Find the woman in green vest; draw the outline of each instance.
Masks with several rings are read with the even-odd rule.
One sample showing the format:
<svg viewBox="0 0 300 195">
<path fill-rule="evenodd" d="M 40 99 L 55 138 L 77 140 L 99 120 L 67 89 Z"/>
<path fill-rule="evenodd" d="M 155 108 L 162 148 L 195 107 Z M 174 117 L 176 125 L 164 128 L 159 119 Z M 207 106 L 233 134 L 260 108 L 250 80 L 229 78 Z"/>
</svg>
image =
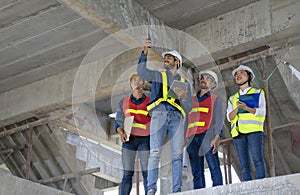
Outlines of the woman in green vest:
<svg viewBox="0 0 300 195">
<path fill-rule="evenodd" d="M 252 88 L 250 84 L 254 80 L 255 76 L 250 67 L 243 65 L 241 65 L 231 72 L 237 85 L 239 86 L 239 91 L 229 98 L 227 110 L 227 118 L 230 123 L 231 121 L 231 134 L 233 138 L 234 145 L 238 155 L 241 169 L 242 181 L 252 180 L 249 150 L 250 150 L 254 164 L 256 173 L 256 179 L 260 179 L 265 178 L 266 172 L 263 149 L 264 138 L 263 129 L 266 111 L 266 105 L 264 91 L 261 89 Z"/>
</svg>

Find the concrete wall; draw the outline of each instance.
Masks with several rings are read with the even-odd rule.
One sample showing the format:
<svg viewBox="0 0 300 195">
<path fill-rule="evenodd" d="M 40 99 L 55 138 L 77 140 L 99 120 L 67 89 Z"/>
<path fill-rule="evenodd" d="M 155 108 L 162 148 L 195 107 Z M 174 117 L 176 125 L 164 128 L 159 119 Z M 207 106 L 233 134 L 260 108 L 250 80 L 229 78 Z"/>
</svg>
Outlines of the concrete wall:
<svg viewBox="0 0 300 195">
<path fill-rule="evenodd" d="M 186 28 L 184 31 L 188 33 L 200 41 L 210 52 L 216 60 L 222 58 L 251 49 L 265 45 L 271 45 L 275 42 L 285 42 L 287 37 L 297 36 L 300 32 L 300 19 L 298 10 L 300 9 L 300 2 L 296 0 L 287 1 L 271 0 L 262 0 L 257 2 L 211 19 Z"/>
<path fill-rule="evenodd" d="M 42 185 L 26 180 L 10 175 L 7 174 L 5 175 L 0 176 L 0 195 L 13 195 L 11 194 L 17 195 L 21 195 L 30 194 L 34 195 L 38 194 L 49 195 L 71 195 L 71 193 L 69 193 L 52 188 Z"/>
<path fill-rule="evenodd" d="M 73 111 L 73 115 L 62 118 L 60 120 L 66 123 L 83 130 L 94 136 L 97 136 L 104 139 L 108 139 L 107 132 L 109 128 L 108 123 L 109 117 L 105 114 L 100 112 L 96 113 L 96 109 L 92 105 L 86 104 L 80 104 L 73 108 L 77 111 Z M 96 116 L 100 116 L 99 118 Z"/>
</svg>

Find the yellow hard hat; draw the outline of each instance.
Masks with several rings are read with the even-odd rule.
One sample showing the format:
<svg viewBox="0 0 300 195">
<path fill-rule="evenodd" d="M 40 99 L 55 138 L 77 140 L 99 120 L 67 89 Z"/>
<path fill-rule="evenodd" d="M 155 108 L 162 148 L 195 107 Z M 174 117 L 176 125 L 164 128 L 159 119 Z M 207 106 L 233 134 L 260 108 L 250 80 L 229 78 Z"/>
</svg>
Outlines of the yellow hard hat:
<svg viewBox="0 0 300 195">
<path fill-rule="evenodd" d="M 135 76 L 139 76 L 137 72 L 132 72 L 129 77 L 129 78 L 128 82 L 130 87 L 131 87 L 131 84 L 130 86 L 132 78 Z M 143 78 L 144 84 L 143 86 L 145 87 L 146 86 L 146 82 Z"/>
<path fill-rule="evenodd" d="M 137 72 L 132 72 L 129 77 L 129 84 L 134 76 L 139 76 Z"/>
</svg>

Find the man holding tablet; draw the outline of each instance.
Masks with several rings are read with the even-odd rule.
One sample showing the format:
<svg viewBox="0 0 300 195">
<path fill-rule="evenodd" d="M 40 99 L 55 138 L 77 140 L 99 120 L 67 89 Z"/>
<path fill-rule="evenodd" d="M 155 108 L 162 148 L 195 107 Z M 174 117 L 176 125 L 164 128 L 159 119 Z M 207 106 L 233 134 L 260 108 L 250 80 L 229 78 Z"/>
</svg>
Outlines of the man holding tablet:
<svg viewBox="0 0 300 195">
<path fill-rule="evenodd" d="M 146 67 L 148 50 L 151 46 L 151 41 L 147 39 L 143 50 L 139 59 L 137 71 L 140 76 L 147 81 L 152 84 L 152 89 L 149 103 L 147 108 L 152 118 L 150 125 L 150 153 L 148 165 L 148 194 L 150 195 L 155 194 L 157 190 L 158 168 L 162 148 L 167 134 L 168 136 L 171 147 L 172 167 L 172 192 L 181 192 L 182 176 L 182 154 L 184 142 L 184 128 L 185 118 L 191 109 L 191 91 L 190 84 L 182 77 L 178 73 L 178 69 L 182 68 L 182 56 L 175 50 L 169 51 L 162 53 L 165 71 L 150 70 Z M 175 81 L 186 83 L 186 87 L 183 89 L 178 86 L 173 88 L 173 92 L 176 94 L 176 98 L 172 97 L 168 97 L 168 92 L 171 85 Z"/>
</svg>

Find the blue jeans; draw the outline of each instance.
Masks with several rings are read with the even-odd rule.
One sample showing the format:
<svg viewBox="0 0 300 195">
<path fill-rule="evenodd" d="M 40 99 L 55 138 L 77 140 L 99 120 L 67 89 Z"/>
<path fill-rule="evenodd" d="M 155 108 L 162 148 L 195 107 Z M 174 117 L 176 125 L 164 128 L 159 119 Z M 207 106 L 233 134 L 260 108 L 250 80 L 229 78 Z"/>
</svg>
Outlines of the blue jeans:
<svg viewBox="0 0 300 195">
<path fill-rule="evenodd" d="M 204 156 L 200 156 L 199 154 L 199 150 L 201 146 L 203 140 L 205 136 L 205 133 L 201 133 L 203 134 L 198 134 L 193 137 L 189 141 L 190 143 L 187 148 L 187 151 L 189 155 L 193 178 L 194 189 L 206 188 L 205 187 L 204 164 Z M 209 167 L 211 175 L 211 178 L 213 182 L 213 186 L 223 185 L 222 173 L 220 167 L 220 162 L 218 156 L 218 152 L 214 154 L 212 154 L 212 149 L 210 149 L 205 155 L 205 157 Z"/>
<path fill-rule="evenodd" d="M 256 172 L 256 179 L 261 179 L 266 177 L 266 171 L 264 158 L 263 151 L 264 137 L 263 132 L 253 132 L 255 133 L 243 134 L 239 134 L 237 137 L 233 138 L 234 145 L 237 152 L 241 168 L 242 181 L 245 181 L 252 180 L 251 170 L 250 166 L 250 162 L 249 149 L 250 149 Z"/>
<path fill-rule="evenodd" d="M 149 145 L 149 136 L 131 136 L 128 142 L 123 143 L 122 146 L 122 154 L 123 172 L 123 176 L 120 189 L 121 195 L 129 195 L 132 187 L 132 180 L 134 173 L 134 167 L 135 163 L 136 151 L 138 151 L 143 178 L 143 182 L 145 191 L 145 195 L 147 191 L 147 172 L 149 153 L 150 146 Z"/>
<path fill-rule="evenodd" d="M 176 111 L 160 111 L 157 109 L 152 112 L 152 116 L 150 126 L 150 152 L 148 168 L 148 190 L 152 189 L 157 191 L 158 168 L 162 147 L 164 143 L 167 133 L 171 147 L 172 167 L 172 192 L 181 192 L 182 176 L 182 156 L 184 141 L 184 121 L 182 116 L 180 112 Z"/>
</svg>

